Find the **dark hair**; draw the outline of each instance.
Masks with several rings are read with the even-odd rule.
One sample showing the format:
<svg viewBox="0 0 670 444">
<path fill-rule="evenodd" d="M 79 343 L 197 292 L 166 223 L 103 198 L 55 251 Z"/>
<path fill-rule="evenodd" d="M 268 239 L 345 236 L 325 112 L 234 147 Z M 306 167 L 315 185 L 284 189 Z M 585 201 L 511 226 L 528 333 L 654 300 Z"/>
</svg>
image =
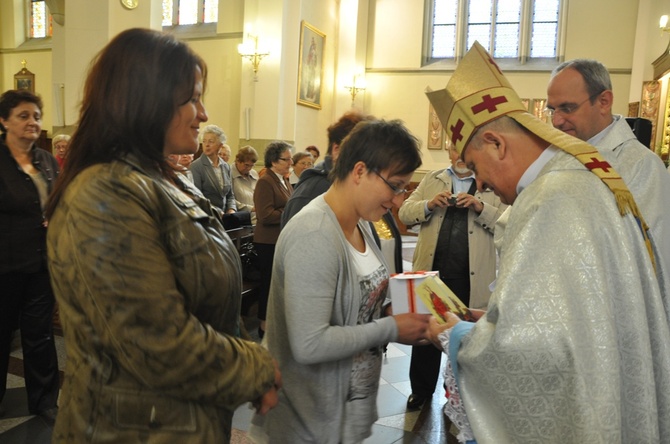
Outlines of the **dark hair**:
<svg viewBox="0 0 670 444">
<path fill-rule="evenodd" d="M 166 133 L 177 108 L 190 100 L 193 94 L 197 68 L 201 69 L 204 88 L 207 73 L 205 62 L 185 44 L 168 34 L 153 30 L 136 28 L 121 32 L 94 58 L 85 83 L 78 126 L 70 142 L 68 156 L 68 166 L 59 177 L 47 209 L 47 216 L 51 215 L 66 187 L 83 169 L 96 164 L 106 163 L 123 158 L 129 154 L 135 155 L 143 167 L 168 176 L 174 174 L 163 154 Z"/>
<path fill-rule="evenodd" d="M 282 141 L 273 141 L 267 145 L 265 152 L 264 158 L 265 168 L 271 168 L 273 163 L 279 161 L 283 152 L 287 150 L 291 151 L 292 147 L 289 143 Z"/>
<path fill-rule="evenodd" d="M 397 120 L 368 120 L 359 122 L 342 142 L 338 159 L 329 176 L 333 182 L 345 180 L 358 161 L 363 161 L 369 170 L 380 172 L 389 169 L 389 175 L 403 175 L 415 171 L 421 164 L 421 154 L 418 140 L 409 132 L 401 121 Z"/>
<path fill-rule="evenodd" d="M 237 152 L 235 160 L 243 163 L 249 161 L 257 162 L 258 158 L 258 154 L 256 150 L 251 146 L 247 145 L 248 146 L 241 147 Z"/>
<path fill-rule="evenodd" d="M 603 64 L 596 60 L 590 59 L 576 59 L 564 62 L 556 67 L 552 72 L 551 76 L 552 78 L 564 69 L 569 68 L 573 69 L 581 75 L 585 83 L 590 102 L 594 103 L 596 97 L 605 90 L 612 90 L 612 86 L 610 76 L 608 70 Z"/>
<path fill-rule="evenodd" d="M 327 130 L 329 142 L 327 152 L 328 155 L 332 154 L 333 145 L 340 145 L 345 137 L 346 137 L 359 122 L 366 120 L 371 120 L 375 118 L 370 115 L 363 114 L 358 111 L 352 110 L 345 113 L 335 122 L 329 126 Z"/>
<path fill-rule="evenodd" d="M 317 154 L 312 153 L 312 155 L 316 158 L 318 158 L 320 155 L 320 151 L 317 146 L 311 145 L 307 147 L 304 150 L 311 153 L 313 151 Z"/>
<path fill-rule="evenodd" d="M 0 118 L 7 120 L 10 115 L 12 110 L 20 104 L 26 102 L 35 104 L 40 110 L 41 113 L 43 108 L 43 103 L 40 97 L 27 90 L 9 90 L 0 95 Z M 0 123 L 0 130 L 4 133 L 6 132 L 6 128 Z"/>
</svg>

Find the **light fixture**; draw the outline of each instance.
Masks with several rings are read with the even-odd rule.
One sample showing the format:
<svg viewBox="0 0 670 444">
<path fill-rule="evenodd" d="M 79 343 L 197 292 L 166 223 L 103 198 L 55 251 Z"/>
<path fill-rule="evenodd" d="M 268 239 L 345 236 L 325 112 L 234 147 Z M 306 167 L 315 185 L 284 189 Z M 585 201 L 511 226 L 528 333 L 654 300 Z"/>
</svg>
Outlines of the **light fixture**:
<svg viewBox="0 0 670 444">
<path fill-rule="evenodd" d="M 660 18 L 659 23 L 659 27 L 662 32 L 669 32 L 670 34 L 670 28 L 668 25 L 668 15 L 662 15 Z"/>
<path fill-rule="evenodd" d="M 362 74 L 358 74 L 353 76 L 353 81 L 351 85 L 345 85 L 344 87 L 349 90 L 352 100 L 352 107 L 354 106 L 355 98 L 357 94 L 361 91 L 366 91 L 366 84 L 364 76 Z"/>
<path fill-rule="evenodd" d="M 259 49 L 258 40 L 257 36 L 248 35 L 248 40 L 238 45 L 238 52 L 240 56 L 247 59 L 251 62 L 254 75 L 254 81 L 257 82 L 258 80 L 257 72 L 258 72 L 260 62 L 263 57 L 269 55 L 269 51 L 263 49 Z M 253 44 L 250 43 L 249 40 L 253 40 Z"/>
</svg>

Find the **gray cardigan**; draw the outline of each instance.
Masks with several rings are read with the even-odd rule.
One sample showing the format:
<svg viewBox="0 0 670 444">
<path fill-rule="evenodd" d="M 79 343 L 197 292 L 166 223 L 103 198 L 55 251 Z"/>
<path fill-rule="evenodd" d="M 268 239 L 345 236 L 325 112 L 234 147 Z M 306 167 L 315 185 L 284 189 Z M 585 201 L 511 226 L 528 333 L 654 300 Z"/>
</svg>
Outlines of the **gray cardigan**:
<svg viewBox="0 0 670 444">
<path fill-rule="evenodd" d="M 266 340 L 270 351 L 278 361 L 284 384 L 280 394 L 280 404 L 265 417 L 256 416 L 252 421 L 253 425 L 262 427 L 272 443 L 339 443 L 341 439 L 341 428 L 349 384 L 353 356 L 362 351 L 397 339 L 397 325 L 392 317 L 383 318 L 363 325 L 357 325 L 361 296 L 360 286 L 347 241 L 334 214 L 321 195 L 313 200 L 283 228 L 277 244 L 269 302 Z M 387 265 L 369 230 L 369 224 L 362 221 L 358 224 L 368 245 L 388 270 Z M 373 408 L 368 419 L 371 426 L 378 417 Z M 253 427 L 249 434 L 262 431 Z"/>
</svg>

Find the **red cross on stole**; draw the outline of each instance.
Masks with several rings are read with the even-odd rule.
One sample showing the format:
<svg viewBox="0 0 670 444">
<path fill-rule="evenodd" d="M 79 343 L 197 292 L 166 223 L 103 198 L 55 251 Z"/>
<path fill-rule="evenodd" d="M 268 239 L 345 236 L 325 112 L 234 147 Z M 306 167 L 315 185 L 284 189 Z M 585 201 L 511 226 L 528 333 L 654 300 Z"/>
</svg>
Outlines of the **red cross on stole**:
<svg viewBox="0 0 670 444">
<path fill-rule="evenodd" d="M 591 160 L 593 161 L 584 164 L 589 170 L 600 169 L 607 173 L 608 173 L 611 166 L 608 162 L 604 161 L 601 161 L 597 159 L 592 157 Z"/>
</svg>

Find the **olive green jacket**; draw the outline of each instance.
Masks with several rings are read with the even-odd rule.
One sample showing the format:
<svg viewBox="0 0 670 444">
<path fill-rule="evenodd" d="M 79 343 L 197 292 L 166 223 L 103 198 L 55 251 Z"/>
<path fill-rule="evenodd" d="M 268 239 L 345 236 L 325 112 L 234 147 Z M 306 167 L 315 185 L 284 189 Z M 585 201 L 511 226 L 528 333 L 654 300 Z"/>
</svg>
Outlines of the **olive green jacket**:
<svg viewBox="0 0 670 444">
<path fill-rule="evenodd" d="M 81 172 L 69 186 L 50 221 L 47 235 L 48 255 L 53 287 L 59 305 L 67 356 L 64 382 L 59 402 L 60 408 L 53 434 L 53 442 L 82 442 L 220 443 L 230 441 L 232 414 L 239 405 L 258 398 L 273 385 L 274 367 L 270 354 L 258 345 L 239 338 L 241 267 L 237 252 L 206 200 L 189 197 L 167 181 L 150 175 L 131 160 L 93 166 Z"/>
</svg>

